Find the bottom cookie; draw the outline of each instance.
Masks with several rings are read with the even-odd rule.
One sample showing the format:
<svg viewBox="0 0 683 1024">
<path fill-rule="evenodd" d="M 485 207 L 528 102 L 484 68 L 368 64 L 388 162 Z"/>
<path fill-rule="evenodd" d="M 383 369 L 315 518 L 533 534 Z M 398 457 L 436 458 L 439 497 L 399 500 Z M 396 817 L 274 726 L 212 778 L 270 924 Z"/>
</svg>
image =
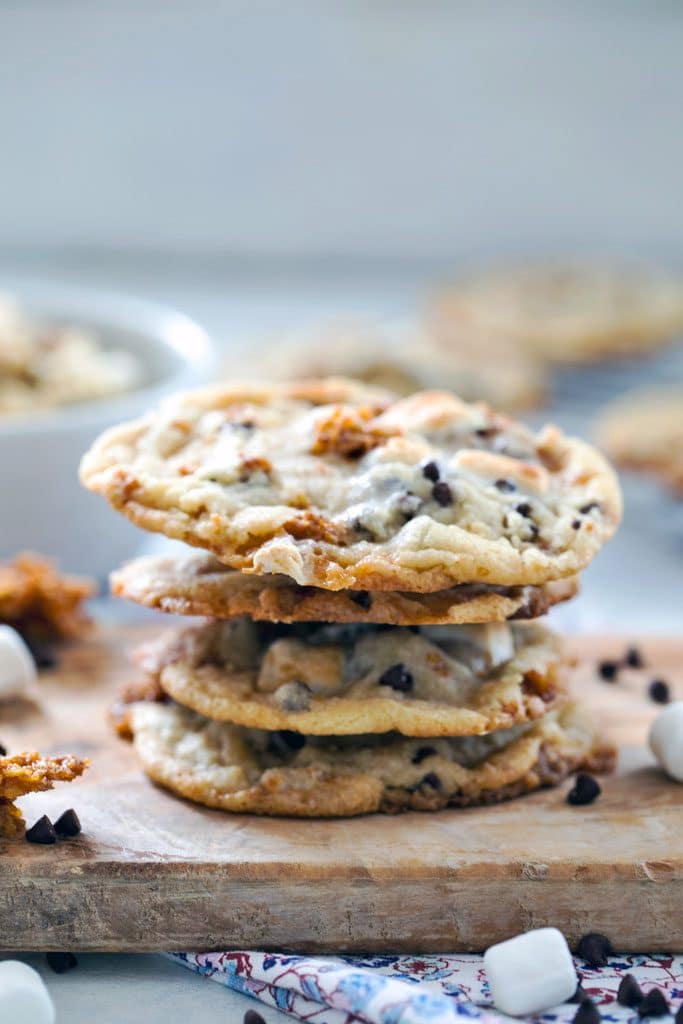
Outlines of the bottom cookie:
<svg viewBox="0 0 683 1024">
<path fill-rule="evenodd" d="M 153 780 L 177 794 L 207 806 L 233 812 L 302 817 L 342 817 L 374 812 L 392 813 L 403 810 L 438 810 L 451 806 L 464 807 L 498 802 L 556 784 L 575 770 L 608 771 L 615 767 L 615 747 L 599 737 L 573 704 L 565 704 L 539 720 L 481 736 L 425 740 L 388 735 L 339 738 L 303 737 L 296 733 L 253 730 L 209 719 L 176 704 L 140 703 L 133 706 L 132 719 L 135 746 L 145 771 Z"/>
</svg>

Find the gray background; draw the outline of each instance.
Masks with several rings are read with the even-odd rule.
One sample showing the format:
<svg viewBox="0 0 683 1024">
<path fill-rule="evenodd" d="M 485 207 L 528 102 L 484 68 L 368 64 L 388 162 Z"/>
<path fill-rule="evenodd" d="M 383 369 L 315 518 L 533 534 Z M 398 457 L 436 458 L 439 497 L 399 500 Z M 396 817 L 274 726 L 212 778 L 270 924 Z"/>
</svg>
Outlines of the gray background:
<svg viewBox="0 0 683 1024">
<path fill-rule="evenodd" d="M 231 257 L 239 267 L 295 261 L 446 266 L 452 260 L 527 250 L 604 249 L 635 252 L 678 247 L 683 234 L 682 169 L 683 5 L 676 2 L 447 2 L 443 0 L 292 0 L 288 3 L 243 0 L 5 0 L 0 6 L 0 251 L 50 248 L 58 262 L 64 249 Z"/>
</svg>

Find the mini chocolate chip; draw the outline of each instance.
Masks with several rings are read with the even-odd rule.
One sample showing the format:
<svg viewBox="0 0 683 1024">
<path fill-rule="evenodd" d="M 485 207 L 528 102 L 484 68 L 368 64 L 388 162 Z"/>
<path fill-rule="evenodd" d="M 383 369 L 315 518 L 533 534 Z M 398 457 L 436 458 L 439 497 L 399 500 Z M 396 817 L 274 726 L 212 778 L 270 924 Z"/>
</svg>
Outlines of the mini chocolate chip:
<svg viewBox="0 0 683 1024">
<path fill-rule="evenodd" d="M 25 636 L 23 637 L 28 646 L 36 665 L 39 670 L 47 670 L 55 668 L 58 663 L 53 647 L 45 641 Z"/>
<path fill-rule="evenodd" d="M 413 764 L 420 764 L 427 758 L 436 754 L 435 748 L 429 746 L 425 746 L 417 749 L 411 760 Z"/>
<path fill-rule="evenodd" d="M 255 1010 L 250 1009 L 245 1012 L 243 1020 L 243 1024 L 266 1024 L 265 1019 Z"/>
<path fill-rule="evenodd" d="M 494 485 L 500 492 L 505 493 L 510 493 L 515 491 L 516 487 L 514 483 L 506 479 L 497 479 Z"/>
<path fill-rule="evenodd" d="M 532 507 L 530 503 L 526 502 L 519 502 L 515 507 L 515 511 L 519 514 L 526 518 L 530 517 L 532 513 Z"/>
<path fill-rule="evenodd" d="M 661 989 L 657 988 L 653 988 L 644 997 L 638 1008 L 638 1016 L 642 1018 L 651 1017 L 657 1017 L 666 1015 L 670 1012 L 668 1003 Z"/>
<path fill-rule="evenodd" d="M 620 667 L 618 662 L 610 660 L 603 660 L 598 665 L 598 672 L 601 678 L 606 681 L 612 681 L 616 680 Z"/>
<path fill-rule="evenodd" d="M 579 512 L 584 515 L 589 514 L 593 510 L 600 510 L 600 505 L 597 501 L 593 501 L 586 504 L 579 508 Z"/>
<path fill-rule="evenodd" d="M 77 966 L 78 962 L 74 954 L 70 952 L 52 952 L 46 954 L 46 960 L 49 967 L 57 974 L 62 974 Z"/>
<path fill-rule="evenodd" d="M 397 663 L 384 671 L 378 680 L 378 685 L 383 686 L 388 686 L 397 691 L 406 693 L 412 690 L 414 683 L 413 674 L 401 663 Z"/>
<path fill-rule="evenodd" d="M 434 772 L 428 772 L 422 779 L 420 783 L 421 786 L 427 786 L 436 790 L 440 790 L 442 786 L 440 777 Z"/>
<path fill-rule="evenodd" d="M 637 1007 L 642 1003 L 644 996 L 642 991 L 635 978 L 632 974 L 627 974 L 622 977 L 619 986 L 617 996 L 617 1001 L 620 1005 L 633 1008 Z"/>
<path fill-rule="evenodd" d="M 581 1002 L 574 1016 L 573 1020 L 574 1024 L 599 1024 L 601 1017 L 600 1013 L 595 1004 L 589 998 Z"/>
<path fill-rule="evenodd" d="M 580 979 L 572 997 L 567 1001 L 571 1004 L 580 1004 L 591 999 L 583 988 Z"/>
<path fill-rule="evenodd" d="M 539 534 L 539 530 L 538 526 L 534 523 L 529 523 L 529 531 L 530 535 L 528 539 L 534 541 L 538 538 Z"/>
<path fill-rule="evenodd" d="M 580 938 L 577 948 L 577 954 L 591 966 L 606 966 L 608 957 L 612 954 L 612 946 L 609 938 L 599 933 L 589 933 Z"/>
<path fill-rule="evenodd" d="M 7 756 L 7 749 L 4 745 L 0 743 L 0 756 L 4 757 Z"/>
<path fill-rule="evenodd" d="M 45 814 L 37 820 L 33 826 L 26 831 L 25 836 L 26 840 L 32 843 L 43 844 L 54 844 L 57 840 L 57 834 L 51 821 Z"/>
<path fill-rule="evenodd" d="M 453 503 L 453 493 L 451 487 L 444 481 L 437 481 L 432 488 L 432 496 L 434 499 L 440 506 L 445 507 Z"/>
<path fill-rule="evenodd" d="M 67 838 L 77 836 L 81 831 L 81 823 L 74 809 L 70 808 L 65 811 L 57 820 L 54 824 L 54 828 L 57 834 L 61 838 Z"/>
<path fill-rule="evenodd" d="M 372 604 L 372 595 L 366 591 L 352 591 L 349 595 L 351 600 L 360 607 L 365 610 L 369 610 Z"/>
<path fill-rule="evenodd" d="M 440 471 L 436 461 L 430 461 L 422 466 L 422 473 L 424 477 L 434 483 L 438 481 L 440 476 Z"/>
<path fill-rule="evenodd" d="M 576 530 L 580 529 L 581 525 L 582 525 L 580 520 L 579 519 L 575 519 L 572 523 L 572 529 Z"/>
<path fill-rule="evenodd" d="M 576 777 L 573 788 L 568 793 L 567 798 L 567 802 L 572 805 L 584 805 L 592 803 L 601 794 L 601 789 L 595 778 L 589 774 L 585 773 L 579 773 Z"/>
<path fill-rule="evenodd" d="M 477 428 L 475 431 L 476 436 L 484 439 L 496 436 L 499 433 L 500 429 L 498 426 L 491 425 L 481 428 Z"/>
<path fill-rule="evenodd" d="M 668 685 L 664 680 L 656 679 L 649 684 L 648 692 L 651 699 L 656 703 L 665 704 L 670 702 L 670 690 Z"/>
<path fill-rule="evenodd" d="M 644 668 L 644 660 L 639 649 L 634 646 L 628 648 L 624 659 L 626 666 L 636 669 Z"/>
</svg>

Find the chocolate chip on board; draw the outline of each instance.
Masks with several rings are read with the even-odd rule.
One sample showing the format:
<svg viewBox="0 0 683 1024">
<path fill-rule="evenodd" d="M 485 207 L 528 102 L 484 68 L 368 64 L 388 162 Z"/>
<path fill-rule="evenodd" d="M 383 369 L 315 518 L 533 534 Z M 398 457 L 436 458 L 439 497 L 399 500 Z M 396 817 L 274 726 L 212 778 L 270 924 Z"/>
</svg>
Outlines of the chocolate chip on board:
<svg viewBox="0 0 683 1024">
<path fill-rule="evenodd" d="M 644 660 L 641 653 L 637 647 L 632 646 L 627 649 L 624 662 L 629 668 L 639 669 L 644 667 Z"/>
<path fill-rule="evenodd" d="M 589 998 L 580 1003 L 573 1019 L 574 1024 L 599 1024 L 601 1017 L 600 1013 L 595 1004 Z"/>
<path fill-rule="evenodd" d="M 621 1005 L 632 1008 L 638 1007 L 642 1003 L 644 996 L 642 991 L 635 978 L 632 974 L 627 974 L 622 977 L 618 990 L 617 997 L 617 1002 Z"/>
<path fill-rule="evenodd" d="M 412 690 L 414 683 L 413 674 L 401 663 L 397 663 L 384 671 L 378 680 L 378 685 L 391 687 L 394 691 L 406 693 Z"/>
<path fill-rule="evenodd" d="M 73 808 L 69 808 L 60 816 L 54 824 L 54 828 L 57 834 L 61 838 L 70 838 L 78 835 L 81 831 L 81 824 L 77 814 Z"/>
<path fill-rule="evenodd" d="M 648 691 L 650 699 L 656 703 L 665 704 L 670 702 L 670 689 L 668 684 L 664 680 L 658 679 L 654 679 L 649 685 Z"/>
<path fill-rule="evenodd" d="M 598 665 L 598 673 L 603 680 L 610 682 L 616 680 L 620 667 L 619 662 L 612 660 L 603 660 Z"/>
<path fill-rule="evenodd" d="M 657 1017 L 668 1015 L 670 1011 L 668 1003 L 661 989 L 657 988 L 653 988 L 643 999 L 638 1008 L 638 1014 L 640 1018 Z"/>
<path fill-rule="evenodd" d="M 4 744 L 0 743 L 0 756 L 2 757 L 7 756 L 7 749 Z"/>
<path fill-rule="evenodd" d="M 39 670 L 49 670 L 57 667 L 58 661 L 53 646 L 43 640 L 24 636 L 25 641 Z"/>
<path fill-rule="evenodd" d="M 50 968 L 57 974 L 63 974 L 77 966 L 78 962 L 76 956 L 70 952 L 52 952 L 46 954 L 46 960 Z"/>
<path fill-rule="evenodd" d="M 610 940 L 605 936 L 599 933 L 589 933 L 580 938 L 577 948 L 577 955 L 584 960 L 591 966 L 606 966 L 608 958 L 613 952 Z"/>
<path fill-rule="evenodd" d="M 265 1019 L 256 1011 L 250 1009 L 246 1011 L 243 1020 L 243 1024 L 266 1024 Z"/>
<path fill-rule="evenodd" d="M 49 818 L 44 815 L 38 819 L 32 827 L 26 830 L 25 837 L 28 842 L 47 845 L 56 843 L 57 839 L 57 834 L 53 825 Z"/>
<path fill-rule="evenodd" d="M 601 792 L 601 788 L 596 779 L 588 773 L 580 773 L 576 776 L 574 784 L 567 794 L 567 802 L 571 805 L 577 806 L 590 804 L 595 801 Z"/>
</svg>

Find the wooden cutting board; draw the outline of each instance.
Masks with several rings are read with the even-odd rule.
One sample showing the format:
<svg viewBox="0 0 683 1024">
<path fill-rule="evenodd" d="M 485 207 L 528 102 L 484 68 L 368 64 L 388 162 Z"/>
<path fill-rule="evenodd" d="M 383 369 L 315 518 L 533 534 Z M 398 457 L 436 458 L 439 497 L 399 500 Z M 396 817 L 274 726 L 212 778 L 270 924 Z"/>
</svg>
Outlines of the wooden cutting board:
<svg viewBox="0 0 683 1024">
<path fill-rule="evenodd" d="M 304 951 L 477 951 L 520 930 L 553 924 L 574 944 L 586 931 L 603 931 L 623 951 L 683 950 L 683 787 L 663 778 L 643 746 L 649 722 L 658 709 L 644 694 L 653 676 L 666 678 L 683 698 L 683 640 L 650 639 L 639 644 L 649 664 L 644 672 L 624 671 L 615 685 L 596 679 L 596 660 L 622 656 L 626 642 L 617 638 L 576 638 L 571 645 L 579 658 L 574 686 L 622 746 L 620 773 L 604 782 L 602 797 L 591 807 L 569 807 L 564 798 L 568 785 L 490 808 L 327 821 L 282 820 L 230 815 L 193 806 L 151 785 L 138 769 L 132 747 L 111 734 L 105 715 L 116 685 L 131 674 L 124 655 L 130 646 L 163 628 L 156 625 L 105 631 L 63 653 L 59 670 L 42 677 L 40 706 L 0 707 L 0 738 L 10 750 L 39 749 L 47 754 L 72 752 L 92 758 L 92 767 L 82 780 L 21 802 L 29 823 L 45 812 L 53 818 L 74 805 L 85 827 L 82 836 L 50 847 L 0 839 L 0 945 L 3 949 L 130 951 L 260 947 Z"/>
</svg>

